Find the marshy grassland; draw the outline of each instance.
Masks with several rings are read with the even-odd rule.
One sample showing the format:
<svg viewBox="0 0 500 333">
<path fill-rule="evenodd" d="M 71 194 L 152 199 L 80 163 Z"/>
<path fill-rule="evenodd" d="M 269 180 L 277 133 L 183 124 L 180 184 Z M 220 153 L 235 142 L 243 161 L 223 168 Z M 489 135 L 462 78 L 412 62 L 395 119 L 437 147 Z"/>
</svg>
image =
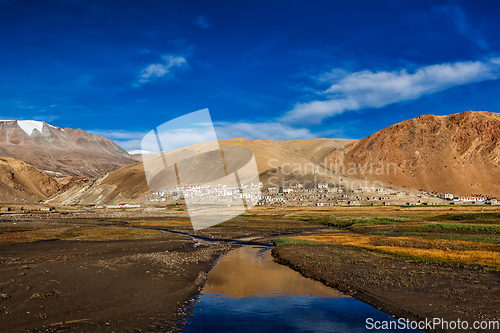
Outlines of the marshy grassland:
<svg viewBox="0 0 500 333">
<path fill-rule="evenodd" d="M 365 250 L 400 257 L 411 260 L 422 260 L 461 264 L 485 265 L 492 268 L 500 267 L 500 213 L 495 211 L 471 212 L 458 211 L 445 213 L 439 212 L 432 214 L 419 212 L 413 216 L 406 215 L 402 216 L 385 215 L 353 216 L 348 217 L 342 216 L 323 217 L 318 220 L 336 228 L 336 232 L 320 232 L 315 234 L 291 236 L 288 242 L 299 241 L 309 241 L 317 244 L 335 244 L 354 247 Z"/>
<path fill-rule="evenodd" d="M 500 206 L 464 206 L 451 208 L 447 206 L 395 206 L 373 207 L 359 206 L 355 207 L 310 207 L 300 208 L 254 207 L 251 211 L 218 225 L 193 232 L 186 211 L 167 209 L 156 216 L 149 216 L 140 211 L 108 213 L 73 210 L 66 214 L 1 214 L 0 220 L 0 290 L 3 309 L 0 315 L 4 326 L 10 329 L 28 327 L 34 331 L 66 327 L 78 328 L 84 331 L 110 326 L 118 330 L 133 328 L 139 317 L 149 326 L 143 310 L 152 294 L 141 287 L 155 282 L 161 288 L 175 282 L 178 289 L 165 289 L 163 298 L 157 300 L 167 304 L 161 314 L 148 307 L 152 319 L 156 326 L 169 325 L 188 313 L 181 307 L 191 295 L 203 285 L 205 275 L 220 254 L 232 248 L 225 240 L 238 239 L 267 243 L 274 242 L 273 256 L 277 262 L 288 266 L 306 276 L 320 281 L 392 315 L 409 319 L 440 318 L 447 320 L 500 320 Z M 180 231 L 225 241 L 213 242 L 197 248 L 194 239 L 164 231 Z M 138 291 L 129 295 L 139 307 L 126 303 L 124 297 L 130 288 Z M 137 320 L 128 322 L 122 313 L 131 313 Z M 102 303 L 117 311 L 103 313 Z M 82 323 L 69 325 L 64 322 L 82 319 Z M 51 296 L 43 299 L 33 298 L 34 294 Z M 87 316 L 79 311 L 83 307 L 90 309 Z M 120 304 L 112 302 L 113 297 L 120 300 Z M 22 317 L 29 319 L 20 325 Z M 151 261 L 156 256 L 162 260 Z"/>
<path fill-rule="evenodd" d="M 323 282 L 395 316 L 419 320 L 437 318 L 448 320 L 500 320 L 500 207 L 463 206 L 459 208 L 441 207 L 413 207 L 369 208 L 361 207 L 343 210 L 335 209 L 327 213 L 310 215 L 310 219 L 332 227 L 321 231 L 302 234 L 281 236 L 274 240 L 276 247 L 273 251 L 276 260 L 298 271 L 303 275 Z"/>
</svg>

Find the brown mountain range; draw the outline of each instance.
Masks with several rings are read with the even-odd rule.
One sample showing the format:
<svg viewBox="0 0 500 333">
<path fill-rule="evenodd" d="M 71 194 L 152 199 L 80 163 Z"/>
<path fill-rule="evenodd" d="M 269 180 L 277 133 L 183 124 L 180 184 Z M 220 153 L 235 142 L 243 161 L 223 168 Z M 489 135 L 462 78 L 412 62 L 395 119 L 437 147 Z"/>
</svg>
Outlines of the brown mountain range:
<svg viewBox="0 0 500 333">
<path fill-rule="evenodd" d="M 29 163 L 52 177 L 63 177 L 70 176 L 89 177 L 93 178 L 136 162 L 127 152 L 112 141 L 104 137 L 91 134 L 80 129 L 61 128 L 37 121 L 0 121 L 0 156 L 14 158 Z"/>
<path fill-rule="evenodd" d="M 349 176 L 372 181 L 380 181 L 385 184 L 457 195 L 479 194 L 500 197 L 500 114 L 481 111 L 468 111 L 462 113 L 444 116 L 425 115 L 390 126 L 346 147 L 342 151 L 329 155 L 330 163 L 344 165 Z"/>
<path fill-rule="evenodd" d="M 337 139 L 320 139 L 285 141 L 276 141 L 240 139 L 219 140 L 220 147 L 240 146 L 249 148 L 253 151 L 260 176 L 260 181 L 275 186 L 283 186 L 282 180 L 288 185 L 292 180 L 302 183 L 308 181 L 310 185 L 320 181 L 328 181 L 332 177 L 314 174 L 314 170 L 320 167 L 317 162 L 334 151 L 340 150 L 355 140 Z M 145 177 L 143 162 L 138 162 L 110 173 L 83 187 L 75 187 L 51 199 L 50 202 L 56 204 L 117 204 L 122 202 L 135 203 L 141 203 L 145 201 L 146 194 L 151 193 Z M 182 160 L 190 152 L 197 150 L 203 151 L 208 144 L 203 143 L 188 148 L 182 148 L 166 153 L 167 160 Z M 164 164 L 160 155 L 153 158 L 152 163 L 161 168 Z M 166 181 L 171 187 L 176 185 L 175 176 Z M 206 161 L 201 160 L 195 162 L 204 165 Z M 197 181 L 194 177 L 192 181 Z"/>
<path fill-rule="evenodd" d="M 425 115 L 390 126 L 362 140 L 320 139 L 285 141 L 273 141 L 242 139 L 234 139 L 219 141 L 220 146 L 244 146 L 253 150 L 262 183 L 277 186 L 288 185 L 293 181 L 312 184 L 324 181 L 337 184 L 341 179 L 346 185 L 359 179 L 418 190 L 436 191 L 442 193 L 448 192 L 458 195 L 480 194 L 500 198 L 500 114 L 468 111 L 463 113 L 446 116 Z M 89 182 L 72 178 L 59 182 L 60 191 L 48 201 L 55 204 L 116 204 L 121 202 L 142 203 L 151 191 L 147 184 L 142 161 L 101 176 Z M 181 159 L 186 150 L 182 148 L 168 153 L 172 159 Z M 157 163 L 161 164 L 161 156 L 156 156 Z M 46 197 L 55 190 L 47 190 Z"/>
</svg>

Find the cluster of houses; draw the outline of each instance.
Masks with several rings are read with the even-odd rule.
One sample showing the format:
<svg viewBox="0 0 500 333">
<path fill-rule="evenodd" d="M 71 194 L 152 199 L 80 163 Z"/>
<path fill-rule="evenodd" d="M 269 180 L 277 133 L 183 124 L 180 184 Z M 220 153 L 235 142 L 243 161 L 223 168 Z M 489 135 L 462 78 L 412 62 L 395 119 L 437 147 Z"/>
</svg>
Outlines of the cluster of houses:
<svg viewBox="0 0 500 333">
<path fill-rule="evenodd" d="M 331 187 L 326 183 L 319 183 L 313 188 L 307 189 L 303 188 L 300 184 L 289 187 L 268 187 L 258 204 L 269 206 L 317 206 L 321 207 L 330 206 L 375 205 L 437 205 L 461 203 L 471 204 L 474 203 L 497 204 L 497 200 L 483 197 L 455 197 L 451 194 L 444 194 L 438 195 L 425 192 L 411 191 L 398 191 L 381 188 L 361 188 L 349 190 L 341 187 Z"/>
<path fill-rule="evenodd" d="M 452 203 L 466 203 L 477 204 L 475 203 L 484 204 L 494 205 L 498 204 L 498 199 L 490 199 L 486 197 L 478 196 L 467 196 L 457 197 L 450 193 L 443 193 L 445 194 L 440 194 L 439 197 Z"/>
<path fill-rule="evenodd" d="M 488 204 L 498 204 L 497 200 L 479 196 L 461 197 L 456 197 L 449 193 L 439 194 L 433 194 L 425 192 L 411 191 L 398 191 L 393 189 L 379 188 L 361 188 L 349 190 L 342 187 L 331 186 L 327 183 L 319 183 L 313 188 L 305 188 L 300 183 L 289 187 L 268 186 L 266 190 L 261 193 L 262 183 L 247 185 L 243 184 L 239 186 L 219 185 L 215 186 L 203 185 L 186 185 L 167 188 L 147 196 L 146 200 L 150 202 L 171 202 L 182 198 L 191 205 L 222 204 L 231 205 L 241 203 L 243 198 L 248 204 L 266 206 L 317 206 L 321 207 L 330 206 L 375 205 L 432 205 L 455 204 L 471 204 L 475 203 Z"/>
<path fill-rule="evenodd" d="M 219 205 L 229 205 L 241 203 L 243 198 L 248 203 L 255 205 L 258 203 L 261 198 L 261 191 L 262 183 L 252 184 L 240 184 L 240 186 L 221 185 L 219 184 L 214 186 L 206 185 L 186 185 L 176 186 L 173 188 L 167 188 L 147 196 L 146 201 L 153 202 L 175 201 L 179 199 L 183 199 L 191 205 L 201 204 L 202 205 L 212 204 Z"/>
<path fill-rule="evenodd" d="M 301 184 L 297 184 L 290 187 L 268 187 L 258 204 L 269 206 L 321 206 L 319 207 L 332 206 L 365 205 L 385 205 L 396 204 L 395 198 L 397 201 L 408 199 L 402 196 L 411 196 L 412 192 L 401 192 L 387 193 L 387 189 L 381 188 L 361 188 L 350 190 L 341 187 L 331 186 L 327 183 L 319 183 L 313 188 L 304 188 Z"/>
</svg>

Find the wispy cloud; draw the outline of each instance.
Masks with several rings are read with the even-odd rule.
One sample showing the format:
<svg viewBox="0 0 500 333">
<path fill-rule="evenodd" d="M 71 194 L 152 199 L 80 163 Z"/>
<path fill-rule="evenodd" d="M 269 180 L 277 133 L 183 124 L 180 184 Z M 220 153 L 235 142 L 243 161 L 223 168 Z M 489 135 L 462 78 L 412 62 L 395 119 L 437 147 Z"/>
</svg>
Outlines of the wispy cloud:
<svg viewBox="0 0 500 333">
<path fill-rule="evenodd" d="M 162 144 L 161 148 L 165 151 L 169 151 L 180 148 L 185 147 L 204 142 L 217 141 L 212 127 L 211 125 L 197 128 L 180 128 L 158 133 L 159 139 Z M 155 137 L 148 136 L 138 144 L 142 150 L 151 151 L 159 151 L 159 146 Z"/>
<path fill-rule="evenodd" d="M 33 117 L 33 120 L 44 121 L 48 123 L 50 123 L 55 120 L 59 118 L 59 116 L 57 115 L 45 115 L 43 116 L 39 116 Z"/>
<path fill-rule="evenodd" d="M 316 137 L 308 128 L 300 128 L 289 126 L 279 122 L 268 122 L 255 123 L 249 122 L 238 122 L 234 123 L 222 122 L 215 123 L 214 127 L 217 134 L 217 138 L 220 140 L 232 138 L 248 138 L 264 140 L 286 140 L 307 139 Z"/>
<path fill-rule="evenodd" d="M 141 149 L 141 139 L 145 136 L 147 132 L 132 131 L 118 130 L 88 130 L 89 133 L 105 137 L 113 141 L 123 148 L 131 150 Z"/>
<path fill-rule="evenodd" d="M 208 29 L 211 25 L 212 24 L 208 23 L 206 17 L 202 15 L 198 15 L 194 21 L 195 24 L 202 29 Z"/>
<path fill-rule="evenodd" d="M 151 64 L 144 68 L 139 75 L 136 85 L 137 86 L 150 82 L 155 79 L 163 77 L 169 74 L 171 75 L 171 71 L 175 68 L 180 67 L 187 65 L 187 62 L 185 58 L 181 56 L 167 55 L 162 56 L 163 62 Z"/>
<path fill-rule="evenodd" d="M 488 51 L 489 47 L 487 41 L 481 33 L 479 29 L 472 27 L 469 23 L 466 15 L 461 8 L 455 5 L 450 5 L 448 6 L 444 6 L 440 8 L 454 24 L 458 32 L 465 37 L 471 41 L 477 46 L 484 51 Z"/>
<path fill-rule="evenodd" d="M 348 74 L 344 73 L 342 78 L 338 76 L 343 72 L 338 70 L 321 76 L 320 80 L 324 81 L 330 78 L 332 84 L 328 89 L 316 92 L 324 99 L 296 104 L 293 109 L 286 113 L 280 120 L 288 124 L 319 124 L 323 120 L 347 111 L 357 110 L 367 108 L 378 108 L 399 102 L 418 99 L 422 96 L 430 94 L 453 87 L 481 81 L 498 79 L 500 75 L 500 58 L 492 58 L 486 61 L 446 63 L 422 67 L 412 72 L 405 69 L 390 72 L 386 71 L 373 72 L 368 70 Z"/>
<path fill-rule="evenodd" d="M 287 140 L 306 139 L 318 137 L 308 129 L 304 128 L 296 128 L 275 122 L 254 123 L 248 122 L 239 122 L 235 123 L 223 122 L 215 122 L 214 127 L 218 140 L 234 138 L 248 138 L 266 140 Z M 165 132 L 159 133 L 163 150 L 166 151 L 202 142 L 214 141 L 213 132 L 211 128 L 211 124 L 195 124 L 198 125 L 207 125 L 206 127 L 196 128 L 179 128 Z M 148 131 L 143 132 L 135 131 L 113 130 L 88 130 L 90 133 L 108 138 L 115 142 L 124 149 L 133 150 L 138 150 L 157 151 L 158 147 L 155 140 L 150 143 L 142 141 Z"/>
<path fill-rule="evenodd" d="M 179 128 L 159 133 L 160 139 L 162 143 L 162 147 L 164 151 L 168 151 L 202 142 L 215 141 L 214 134 L 210 123 L 209 126 L 197 126 L 197 128 Z M 143 140 L 146 135 L 149 131 L 142 132 L 138 131 L 112 130 L 89 130 L 90 133 L 108 138 L 116 143 L 124 149 L 135 150 L 158 151 L 158 145 L 156 139 L 150 142 Z"/>
<path fill-rule="evenodd" d="M 266 140 L 286 140 L 307 139 L 322 136 L 342 136 L 342 126 L 327 132 L 314 132 L 314 126 L 329 118 L 344 112 L 369 108 L 379 108 L 398 102 L 414 100 L 426 95 L 445 90 L 457 86 L 500 78 L 500 58 L 491 58 L 484 61 L 473 61 L 439 64 L 421 67 L 411 71 L 404 69 L 393 71 L 373 71 L 367 70 L 350 73 L 342 69 L 334 69 L 315 78 L 319 84 L 328 85 L 326 89 L 313 91 L 320 98 L 308 102 L 296 104 L 293 109 L 282 115 L 265 122 L 240 121 L 236 122 L 215 122 L 214 127 L 219 140 L 234 138 L 248 138 Z M 182 142 L 184 146 L 194 143 L 212 140 L 211 132 L 190 128 L 179 128 L 163 134 L 162 141 L 167 142 Z M 110 138 L 126 149 L 141 149 L 141 142 L 147 132 L 111 131 L 94 130 L 89 132 Z M 171 67 L 184 65 L 185 58 L 171 56 L 166 59 L 165 70 L 155 68 L 150 71 L 158 70 L 157 76 L 164 76 Z M 142 149 L 152 151 L 156 149 L 152 147 L 142 147 Z M 178 147 L 162 147 L 166 150 Z M 195 125 L 210 125 L 204 122 Z M 148 79 L 154 75 L 148 75 Z"/>
</svg>

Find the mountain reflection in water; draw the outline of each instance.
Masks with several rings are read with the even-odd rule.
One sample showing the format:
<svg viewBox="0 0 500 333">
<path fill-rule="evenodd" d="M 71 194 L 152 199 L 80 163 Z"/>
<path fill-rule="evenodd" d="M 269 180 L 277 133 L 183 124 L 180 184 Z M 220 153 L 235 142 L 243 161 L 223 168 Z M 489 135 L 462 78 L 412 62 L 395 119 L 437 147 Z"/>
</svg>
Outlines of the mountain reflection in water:
<svg viewBox="0 0 500 333">
<path fill-rule="evenodd" d="M 337 297 L 346 297 L 341 293 L 314 280 L 305 278 L 298 273 L 285 266 L 274 263 L 271 251 L 267 248 L 262 248 L 246 246 L 232 251 L 221 259 L 210 273 L 206 284 L 203 290 L 205 294 L 222 295 L 229 297 L 258 297 L 281 296 L 284 294 L 292 296 Z"/>
<path fill-rule="evenodd" d="M 188 332 L 285 332 L 289 333 L 302 332 L 371 332 L 365 326 L 367 317 L 380 321 L 394 321 L 394 319 L 364 303 L 347 296 L 314 280 L 306 278 L 287 267 L 274 262 L 269 247 L 245 246 L 231 251 L 222 258 L 209 274 L 201 296 L 193 309 L 193 316 L 188 319 L 184 328 Z M 377 330 L 377 332 L 393 332 L 390 330 Z M 394 332 L 408 332 L 408 330 L 394 330 Z"/>
</svg>

